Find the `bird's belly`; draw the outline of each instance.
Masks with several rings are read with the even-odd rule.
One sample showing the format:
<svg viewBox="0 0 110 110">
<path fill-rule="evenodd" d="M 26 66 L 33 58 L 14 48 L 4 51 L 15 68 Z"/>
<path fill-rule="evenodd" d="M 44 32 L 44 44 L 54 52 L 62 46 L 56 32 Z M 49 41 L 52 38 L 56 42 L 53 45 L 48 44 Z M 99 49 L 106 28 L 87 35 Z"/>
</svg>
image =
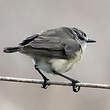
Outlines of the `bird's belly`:
<svg viewBox="0 0 110 110">
<path fill-rule="evenodd" d="M 65 59 L 51 59 L 49 60 L 47 61 L 49 62 L 42 60 L 41 60 L 38 62 L 37 63 L 38 68 L 47 73 L 52 73 L 53 75 L 53 70 L 57 71 L 58 72 L 63 73 L 69 70 L 69 68 L 70 70 L 73 64 L 74 63 Z"/>
<path fill-rule="evenodd" d="M 63 59 L 53 59 L 51 60 L 52 64 L 52 68 L 56 71 L 60 73 L 64 73 L 68 71 L 72 68 L 73 64 L 77 62 L 76 61 L 75 59 L 73 60 L 74 59 L 69 60 Z"/>
<path fill-rule="evenodd" d="M 67 71 L 72 67 L 73 63 L 69 62 L 67 61 L 69 60 L 63 59 L 51 59 L 50 61 L 52 69 L 60 73 L 63 73 Z"/>
<path fill-rule="evenodd" d="M 48 60 L 48 62 L 43 60 L 40 60 L 40 62 L 37 62 L 37 64 L 38 68 L 42 70 L 47 73 L 53 73 L 53 69 L 54 70 L 61 73 L 66 72 L 71 66 L 72 68 L 72 63 L 68 63 L 68 61 L 64 59 L 52 59 Z"/>
<path fill-rule="evenodd" d="M 81 56 L 82 55 L 78 52 L 76 56 L 74 58 L 66 59 L 55 59 L 57 58 L 48 59 L 44 58 L 46 59 L 41 58 L 39 61 L 38 63 L 37 61 L 38 68 L 42 70 L 47 73 L 53 73 L 53 69 L 54 70 L 60 73 L 63 73 L 68 71 L 72 68 L 73 64 L 75 64 L 79 59 L 80 61 Z"/>
<path fill-rule="evenodd" d="M 51 59 L 50 61 L 52 65 L 51 65 L 54 70 L 58 72 L 63 73 L 68 71 L 72 68 L 73 64 L 74 64 L 78 61 L 79 61 L 81 57 L 82 56 L 78 55 L 74 58 L 68 59 L 69 60 L 65 59 Z"/>
</svg>

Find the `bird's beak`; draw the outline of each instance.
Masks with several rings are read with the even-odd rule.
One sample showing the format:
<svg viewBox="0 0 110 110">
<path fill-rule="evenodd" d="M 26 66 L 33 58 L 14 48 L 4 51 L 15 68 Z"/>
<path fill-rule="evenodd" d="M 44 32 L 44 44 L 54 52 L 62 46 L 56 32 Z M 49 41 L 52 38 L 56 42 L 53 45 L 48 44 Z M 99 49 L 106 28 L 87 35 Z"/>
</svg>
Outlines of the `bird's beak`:
<svg viewBox="0 0 110 110">
<path fill-rule="evenodd" d="M 85 42 L 90 43 L 95 43 L 97 41 L 89 39 Z"/>
</svg>

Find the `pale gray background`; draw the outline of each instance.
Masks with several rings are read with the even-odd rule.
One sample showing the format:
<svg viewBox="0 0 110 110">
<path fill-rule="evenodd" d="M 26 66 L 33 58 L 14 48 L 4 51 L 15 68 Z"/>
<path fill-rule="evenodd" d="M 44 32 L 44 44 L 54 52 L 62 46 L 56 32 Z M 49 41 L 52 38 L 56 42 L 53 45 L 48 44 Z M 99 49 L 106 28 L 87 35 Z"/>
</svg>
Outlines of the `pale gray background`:
<svg viewBox="0 0 110 110">
<path fill-rule="evenodd" d="M 83 82 L 104 83 L 110 83 L 110 47 L 110 0 L 0 0 L 0 75 L 7 76 L 21 77 L 32 78 L 41 78 L 34 69 L 32 64 L 31 59 L 26 56 L 17 53 L 15 54 L 6 54 L 2 53 L 2 48 L 9 46 L 14 46 L 20 42 L 28 36 L 41 32 L 41 31 L 62 26 L 75 26 L 81 29 L 88 34 L 89 38 L 97 40 L 97 43 L 88 45 L 87 49 L 82 59 L 79 63 L 75 65 L 72 70 L 66 74 Z M 72 88 L 68 87 L 51 86 L 46 90 L 41 89 L 40 85 L 30 84 L 16 83 L 4 82 L 0 82 L 0 110 L 110 110 L 110 90 L 106 90 L 85 88 L 81 88 L 81 91 L 77 94 L 72 92 Z M 56 76 L 55 79 L 51 76 L 52 80 L 62 81 L 65 80 Z"/>
</svg>

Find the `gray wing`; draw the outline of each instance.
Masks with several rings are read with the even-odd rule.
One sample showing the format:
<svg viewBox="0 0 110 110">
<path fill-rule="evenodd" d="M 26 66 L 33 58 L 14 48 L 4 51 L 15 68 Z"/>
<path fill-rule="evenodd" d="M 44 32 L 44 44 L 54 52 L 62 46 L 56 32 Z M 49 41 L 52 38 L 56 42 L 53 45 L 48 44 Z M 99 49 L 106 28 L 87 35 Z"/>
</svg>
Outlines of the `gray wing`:
<svg viewBox="0 0 110 110">
<path fill-rule="evenodd" d="M 58 37 L 51 37 L 39 36 L 39 37 L 33 40 L 30 44 L 33 48 L 38 49 L 42 49 L 51 50 L 49 51 L 54 50 L 54 51 L 57 50 L 62 50 L 63 48 L 62 44 L 61 43 L 61 39 Z"/>
<path fill-rule="evenodd" d="M 77 41 L 72 39 L 69 39 L 65 41 L 65 44 L 64 49 L 65 53 L 68 58 L 75 57 L 76 56 L 76 52 L 81 50 L 81 46 Z"/>
<path fill-rule="evenodd" d="M 80 46 L 77 41 L 74 40 L 69 38 L 70 39 L 62 39 L 59 37 L 52 37 L 40 36 L 34 39 L 34 40 L 29 43 L 29 44 L 31 47 L 31 48 L 35 54 L 47 56 L 57 58 L 63 58 L 63 59 L 72 57 L 73 55 L 73 53 L 74 55 L 76 51 L 80 50 L 81 47 Z"/>
</svg>

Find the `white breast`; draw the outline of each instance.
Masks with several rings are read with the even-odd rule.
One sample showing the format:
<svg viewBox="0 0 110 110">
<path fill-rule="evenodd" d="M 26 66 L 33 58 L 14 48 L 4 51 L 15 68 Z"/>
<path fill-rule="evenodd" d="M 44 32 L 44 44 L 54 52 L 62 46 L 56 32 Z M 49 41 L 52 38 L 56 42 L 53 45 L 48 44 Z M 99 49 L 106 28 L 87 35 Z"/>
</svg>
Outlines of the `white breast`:
<svg viewBox="0 0 110 110">
<path fill-rule="evenodd" d="M 84 53 L 87 46 L 87 43 L 83 43 L 81 46 L 83 53 Z"/>
</svg>

